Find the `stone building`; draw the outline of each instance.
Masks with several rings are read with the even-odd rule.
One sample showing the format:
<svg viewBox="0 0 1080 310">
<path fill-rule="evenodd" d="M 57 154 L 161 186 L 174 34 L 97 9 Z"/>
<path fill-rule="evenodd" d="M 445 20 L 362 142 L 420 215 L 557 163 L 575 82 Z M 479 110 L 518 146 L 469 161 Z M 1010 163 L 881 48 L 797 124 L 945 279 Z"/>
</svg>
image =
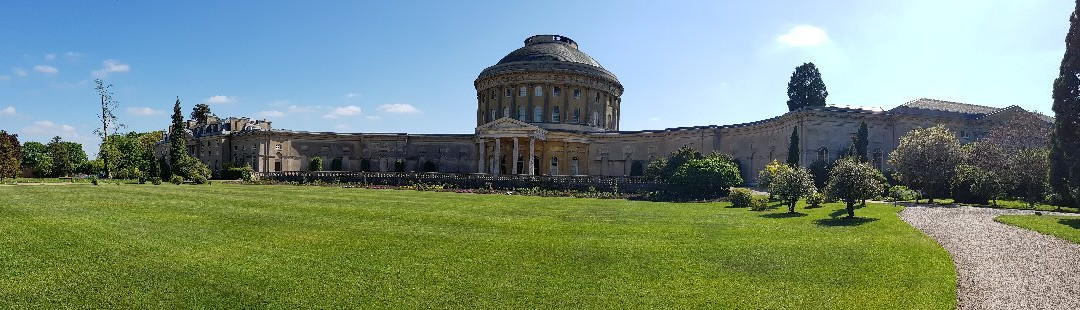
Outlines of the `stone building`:
<svg viewBox="0 0 1080 310">
<path fill-rule="evenodd" d="M 391 134 L 312 132 L 271 129 L 271 122 L 244 118 L 212 119 L 205 124 L 187 123 L 189 151 L 215 171 L 227 162 L 245 163 L 262 172 L 307 170 L 312 157 L 322 157 L 325 170 L 356 171 L 424 171 L 425 167 L 452 173 L 619 176 L 630 175 L 654 160 L 685 146 L 707 153 L 720 152 L 731 154 L 740 161 L 744 178 L 752 181 L 760 169 L 773 160 L 786 160 L 791 132 L 798 128 L 801 164 L 805 166 L 817 160 L 830 161 L 838 159 L 850 145 L 861 122 L 869 124 L 869 155 L 877 168 L 888 169 L 885 158 L 899 144 L 899 138 L 912 129 L 942 124 L 953 130 L 964 143 L 976 140 L 1017 113 L 1030 113 L 1016 106 L 997 108 L 929 99 L 917 99 L 891 109 L 844 106 L 808 107 L 768 119 L 744 124 L 699 126 L 637 131 L 619 131 L 623 87 L 616 76 L 579 49 L 575 41 L 560 35 L 536 35 L 525 40 L 524 45 L 482 71 L 474 82 L 477 101 L 475 132 L 471 134 Z"/>
</svg>

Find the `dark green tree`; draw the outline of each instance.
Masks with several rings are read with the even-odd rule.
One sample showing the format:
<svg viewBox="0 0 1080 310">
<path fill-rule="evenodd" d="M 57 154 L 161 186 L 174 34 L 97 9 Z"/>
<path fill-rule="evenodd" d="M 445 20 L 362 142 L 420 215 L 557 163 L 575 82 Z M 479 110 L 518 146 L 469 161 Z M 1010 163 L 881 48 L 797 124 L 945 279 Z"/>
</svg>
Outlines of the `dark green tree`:
<svg viewBox="0 0 1080 310">
<path fill-rule="evenodd" d="M 17 134 L 8 134 L 6 131 L 0 130 L 0 179 L 9 178 L 14 178 L 18 176 L 23 156 L 20 143 L 19 143 Z"/>
<path fill-rule="evenodd" d="M 169 129 L 169 139 L 170 143 L 169 156 L 169 165 L 174 175 L 183 175 L 180 171 L 181 167 L 180 163 L 182 162 L 183 158 L 187 156 L 185 141 L 185 126 L 179 98 L 175 102 L 171 119 L 171 125 Z"/>
<path fill-rule="evenodd" d="M 825 106 L 828 92 L 819 71 L 813 63 L 805 63 L 796 68 L 792 75 L 788 84 L 787 94 L 789 99 L 787 103 L 790 111 L 795 111 L 804 107 L 817 106 Z"/>
<path fill-rule="evenodd" d="M 857 133 L 854 145 L 855 153 L 859 160 L 863 162 L 868 162 L 868 128 L 866 122 L 861 122 L 860 126 Z"/>
<path fill-rule="evenodd" d="M 208 118 L 215 115 L 211 113 L 209 105 L 204 103 L 200 103 L 195 105 L 190 115 L 191 119 L 195 120 L 198 124 L 207 124 Z"/>
<path fill-rule="evenodd" d="M 799 166 L 800 156 L 799 138 L 797 128 L 794 128 L 791 135 L 789 145 L 786 163 L 791 166 Z"/>
<path fill-rule="evenodd" d="M 125 126 L 118 121 L 114 113 L 115 110 L 119 108 L 119 102 L 112 97 L 113 94 L 110 89 L 112 85 L 105 85 L 101 79 L 95 79 L 95 90 L 98 94 L 100 98 L 100 103 L 101 113 L 97 116 L 102 122 L 101 130 L 95 129 L 95 133 L 102 139 L 102 145 L 107 144 L 110 136 L 110 130 L 115 131 Z M 108 157 L 108 153 L 100 153 L 103 157 L 104 169 L 104 173 L 106 178 L 112 177 Z"/>
<path fill-rule="evenodd" d="M 883 192 L 885 188 L 883 174 L 868 163 L 862 162 L 850 157 L 846 157 L 837 161 L 830 171 L 830 178 L 825 190 L 827 196 L 845 202 L 848 218 L 854 217 L 854 205 L 858 202 L 873 198 Z"/>
<path fill-rule="evenodd" d="M 310 162 L 309 169 L 311 171 L 322 171 L 323 169 L 323 161 L 321 157 L 313 157 Z"/>
<path fill-rule="evenodd" d="M 53 174 L 60 177 L 69 176 L 75 171 L 76 165 L 72 160 L 72 156 L 67 144 L 63 143 L 62 138 L 56 135 L 47 146 L 48 152 L 53 161 Z"/>
<path fill-rule="evenodd" d="M 52 166 L 52 160 L 49 156 L 47 147 L 42 143 L 34 141 L 28 141 L 23 144 L 22 149 L 22 165 L 31 169 L 36 177 L 45 177 L 51 174 Z"/>
<path fill-rule="evenodd" d="M 1065 39 L 1065 52 L 1059 68 L 1059 77 L 1053 82 L 1053 110 L 1055 114 L 1055 123 L 1051 141 L 1049 158 L 1050 162 L 1049 183 L 1056 194 L 1062 197 L 1064 201 L 1075 203 L 1080 197 L 1080 1 L 1078 0 L 1070 17 L 1070 27 Z"/>
</svg>

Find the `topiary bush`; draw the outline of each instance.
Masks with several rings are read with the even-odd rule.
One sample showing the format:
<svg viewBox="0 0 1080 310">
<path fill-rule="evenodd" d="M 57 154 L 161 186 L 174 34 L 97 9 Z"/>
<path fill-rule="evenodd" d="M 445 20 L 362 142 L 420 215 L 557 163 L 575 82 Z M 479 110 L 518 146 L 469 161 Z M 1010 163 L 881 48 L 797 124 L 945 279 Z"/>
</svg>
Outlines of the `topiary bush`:
<svg viewBox="0 0 1080 310">
<path fill-rule="evenodd" d="M 763 211 L 768 209 L 768 204 L 769 200 L 767 195 L 753 195 L 749 203 L 749 208 L 753 211 Z"/>
<path fill-rule="evenodd" d="M 806 200 L 807 208 L 815 208 L 820 207 L 823 202 L 824 204 L 826 199 L 825 195 L 819 192 L 815 192 L 807 197 Z"/>
<path fill-rule="evenodd" d="M 172 184 L 179 185 L 183 183 L 183 177 L 182 177 L 178 175 L 173 175 L 169 180 Z"/>
<path fill-rule="evenodd" d="M 150 180 L 153 185 L 160 185 L 162 184 L 162 180 L 160 177 L 154 176 L 156 177 L 151 177 Z"/>
<path fill-rule="evenodd" d="M 92 176 L 91 179 L 91 183 L 96 186 L 97 185 L 99 185 L 99 182 L 97 177 L 96 176 Z"/>
<path fill-rule="evenodd" d="M 751 199 L 753 198 L 753 194 L 750 190 L 743 188 L 736 188 L 731 190 L 729 197 L 729 201 L 731 202 L 733 207 L 749 207 Z"/>
<path fill-rule="evenodd" d="M 208 180 L 206 177 L 202 176 L 196 176 L 192 178 L 192 182 L 195 184 L 206 184 Z"/>
<path fill-rule="evenodd" d="M 888 198 L 893 201 L 902 201 L 915 200 L 919 198 L 918 192 L 912 190 L 905 186 L 901 185 L 897 185 L 889 188 L 888 193 Z"/>
</svg>

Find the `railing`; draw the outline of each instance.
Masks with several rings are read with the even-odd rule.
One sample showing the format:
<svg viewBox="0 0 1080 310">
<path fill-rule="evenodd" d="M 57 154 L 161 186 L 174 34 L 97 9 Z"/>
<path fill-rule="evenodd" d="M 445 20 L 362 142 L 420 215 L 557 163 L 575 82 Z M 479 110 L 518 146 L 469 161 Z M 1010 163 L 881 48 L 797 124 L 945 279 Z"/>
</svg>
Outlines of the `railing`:
<svg viewBox="0 0 1080 310">
<path fill-rule="evenodd" d="M 281 172 L 256 172 L 253 176 L 259 179 L 295 182 L 309 182 L 317 180 L 324 182 L 345 182 L 403 186 L 417 183 L 434 184 L 448 184 L 460 188 L 485 188 L 506 189 L 539 187 L 547 189 L 587 191 L 591 189 L 599 191 L 617 191 L 627 193 L 634 193 L 658 190 L 661 184 L 655 180 L 643 177 L 609 176 L 551 176 L 517 175 L 467 174 L 449 173 L 385 172 L 315 171 L 283 171 Z"/>
</svg>

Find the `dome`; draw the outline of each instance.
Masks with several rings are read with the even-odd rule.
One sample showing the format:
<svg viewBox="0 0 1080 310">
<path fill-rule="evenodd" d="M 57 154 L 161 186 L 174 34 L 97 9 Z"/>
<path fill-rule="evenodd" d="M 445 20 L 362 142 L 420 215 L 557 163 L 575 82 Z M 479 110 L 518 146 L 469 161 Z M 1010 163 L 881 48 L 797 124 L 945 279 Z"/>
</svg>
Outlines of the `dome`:
<svg viewBox="0 0 1080 310">
<path fill-rule="evenodd" d="M 495 65 L 487 68 L 478 76 L 477 80 L 505 73 L 543 71 L 572 72 L 606 79 L 612 82 L 618 83 L 617 78 L 610 72 L 605 69 L 594 59 L 578 49 L 577 43 L 567 37 L 558 35 L 536 35 L 525 40 L 525 45 L 513 51 L 504 57 Z"/>
</svg>

